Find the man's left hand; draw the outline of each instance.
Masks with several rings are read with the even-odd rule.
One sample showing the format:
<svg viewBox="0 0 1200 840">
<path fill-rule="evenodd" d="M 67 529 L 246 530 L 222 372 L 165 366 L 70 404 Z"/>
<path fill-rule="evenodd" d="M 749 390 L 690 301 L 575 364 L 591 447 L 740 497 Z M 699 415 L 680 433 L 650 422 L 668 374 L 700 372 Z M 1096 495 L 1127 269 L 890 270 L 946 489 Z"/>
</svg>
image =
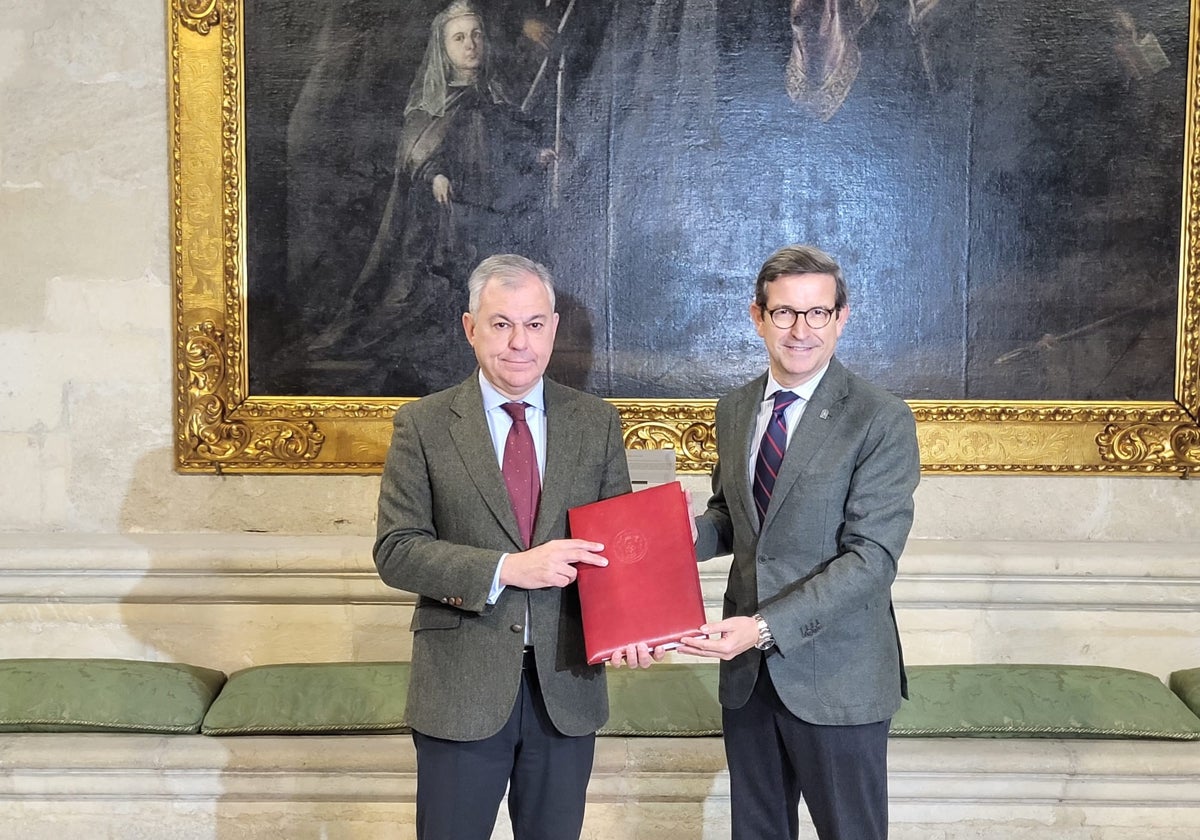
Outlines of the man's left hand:
<svg viewBox="0 0 1200 840">
<path fill-rule="evenodd" d="M 632 669 L 639 668 L 649 668 L 653 663 L 662 661 L 665 655 L 665 651 L 662 647 L 651 649 L 645 643 L 629 644 L 626 648 L 615 651 L 609 661 L 612 666 L 618 668 L 627 665 Z"/>
<path fill-rule="evenodd" d="M 680 653 L 724 660 L 729 660 L 754 647 L 759 641 L 758 624 L 752 616 L 735 616 L 720 621 L 703 625 L 700 629 L 701 636 L 684 637 L 676 651 Z"/>
</svg>

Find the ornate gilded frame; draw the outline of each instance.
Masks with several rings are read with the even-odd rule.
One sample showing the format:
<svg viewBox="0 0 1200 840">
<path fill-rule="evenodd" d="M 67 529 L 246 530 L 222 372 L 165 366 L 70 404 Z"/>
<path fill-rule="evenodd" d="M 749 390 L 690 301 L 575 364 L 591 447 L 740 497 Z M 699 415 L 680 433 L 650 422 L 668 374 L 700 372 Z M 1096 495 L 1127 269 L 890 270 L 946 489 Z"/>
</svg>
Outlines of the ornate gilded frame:
<svg viewBox="0 0 1200 840">
<path fill-rule="evenodd" d="M 372 473 L 380 470 L 390 435 L 390 418 L 403 400 L 363 400 L 337 396 L 304 398 L 249 395 L 247 370 L 243 83 L 241 3 L 236 0 L 168 0 L 169 85 L 175 352 L 175 464 L 183 473 Z M 1200 165 L 1197 137 L 1200 124 L 1197 0 L 1191 0 L 1178 319 L 1174 400 L 1159 402 L 1070 402 L 914 401 L 924 470 L 929 473 L 1187 475 L 1200 466 Z M 675 448 L 680 472 L 707 472 L 716 458 L 713 400 L 617 400 L 629 449 Z"/>
</svg>

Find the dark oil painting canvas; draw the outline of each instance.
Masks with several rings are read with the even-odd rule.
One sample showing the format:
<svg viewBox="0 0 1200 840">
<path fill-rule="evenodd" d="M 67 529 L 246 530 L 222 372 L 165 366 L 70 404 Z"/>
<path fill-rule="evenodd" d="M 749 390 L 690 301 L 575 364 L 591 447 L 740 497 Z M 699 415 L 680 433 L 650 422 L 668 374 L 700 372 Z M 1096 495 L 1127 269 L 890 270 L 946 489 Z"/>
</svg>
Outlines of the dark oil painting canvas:
<svg viewBox="0 0 1200 840">
<path fill-rule="evenodd" d="M 761 371 L 765 356 L 747 315 L 755 271 L 771 250 L 791 242 L 814 243 L 840 260 L 851 289 L 851 315 L 838 352 L 848 366 L 908 399 L 1163 400 L 1173 395 L 1189 25 L 1187 0 L 508 0 L 246 0 L 244 7 L 248 361 L 253 395 L 416 397 L 455 384 L 474 368 L 460 325 L 469 271 L 488 253 L 518 252 L 545 262 L 556 278 L 561 321 L 551 375 L 609 398 L 714 398 Z"/>
</svg>

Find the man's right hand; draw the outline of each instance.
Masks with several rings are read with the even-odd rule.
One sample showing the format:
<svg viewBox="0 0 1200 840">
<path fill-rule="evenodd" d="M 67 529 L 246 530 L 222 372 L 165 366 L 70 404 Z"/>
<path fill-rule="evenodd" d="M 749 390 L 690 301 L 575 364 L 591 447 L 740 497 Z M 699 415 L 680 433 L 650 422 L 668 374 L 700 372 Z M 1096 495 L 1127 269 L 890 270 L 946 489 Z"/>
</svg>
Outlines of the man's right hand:
<svg viewBox="0 0 1200 840">
<path fill-rule="evenodd" d="M 583 563 L 605 567 L 608 563 L 606 558 L 597 553 L 603 550 L 603 544 L 580 539 L 560 539 L 542 544 L 523 552 L 510 553 L 505 559 L 500 570 L 499 581 L 501 585 L 530 589 L 567 586 L 577 578 L 576 564 Z"/>
</svg>

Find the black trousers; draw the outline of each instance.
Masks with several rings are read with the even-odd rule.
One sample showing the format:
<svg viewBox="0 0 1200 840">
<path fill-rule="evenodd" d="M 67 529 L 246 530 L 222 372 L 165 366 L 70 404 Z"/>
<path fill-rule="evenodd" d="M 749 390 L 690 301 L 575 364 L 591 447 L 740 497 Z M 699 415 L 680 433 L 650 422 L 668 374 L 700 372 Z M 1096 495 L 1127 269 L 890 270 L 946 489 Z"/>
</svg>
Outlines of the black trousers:
<svg viewBox="0 0 1200 840">
<path fill-rule="evenodd" d="M 594 759 L 595 735 L 568 737 L 556 731 L 547 713 L 533 665 L 531 652 L 527 652 L 518 696 L 506 725 L 495 735 L 478 741 L 451 741 L 413 732 L 417 761 L 416 819 L 418 840 L 489 840 L 507 787 L 508 804 L 515 840 L 577 840 L 582 830 L 586 792 Z"/>
<path fill-rule="evenodd" d="M 798 805 L 802 796 L 820 840 L 886 840 L 888 829 L 887 758 L 888 720 L 857 726 L 823 726 L 810 724 L 796 717 L 782 704 L 763 662 L 753 694 L 741 709 L 723 709 L 724 740 L 731 784 L 732 840 L 797 840 L 799 829 Z"/>
</svg>

